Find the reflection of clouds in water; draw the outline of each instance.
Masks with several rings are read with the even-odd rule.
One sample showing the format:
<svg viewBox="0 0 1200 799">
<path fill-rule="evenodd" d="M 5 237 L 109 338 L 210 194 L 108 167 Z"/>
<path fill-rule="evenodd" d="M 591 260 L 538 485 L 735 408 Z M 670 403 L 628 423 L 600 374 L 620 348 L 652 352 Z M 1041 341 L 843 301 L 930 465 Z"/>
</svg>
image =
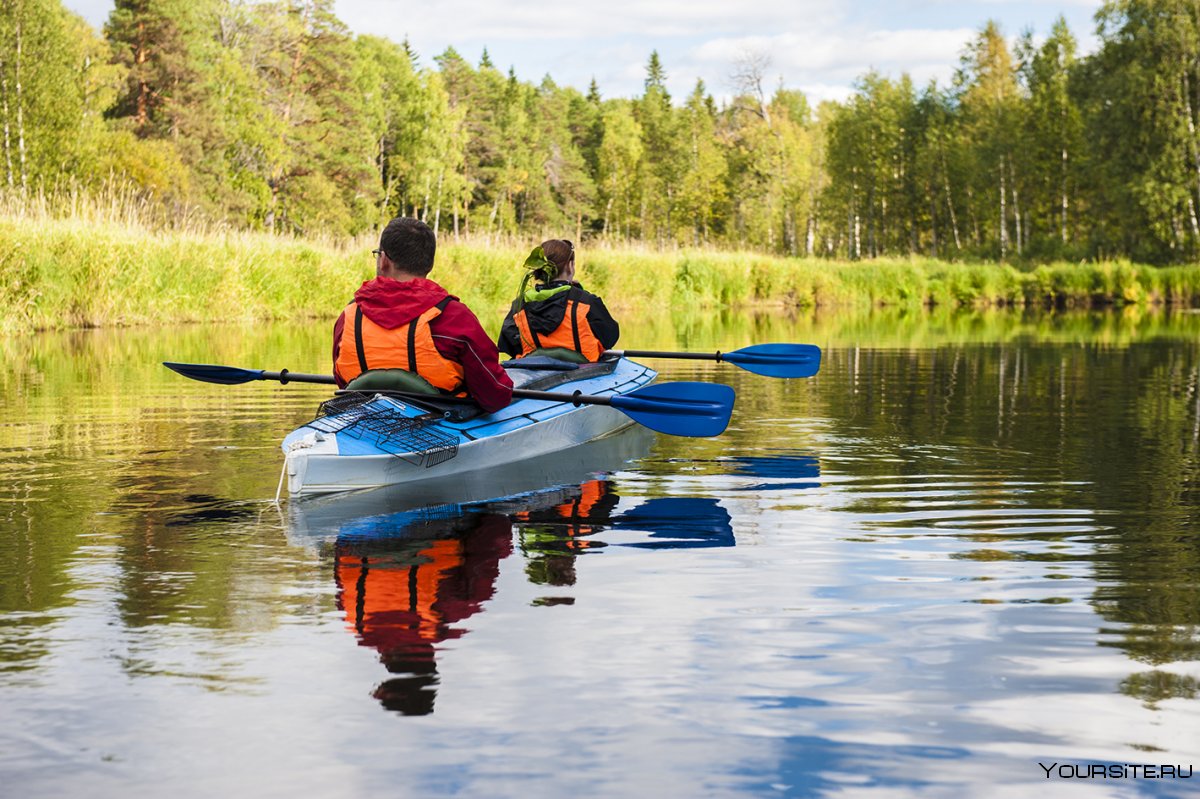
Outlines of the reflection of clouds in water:
<svg viewBox="0 0 1200 799">
<path fill-rule="evenodd" d="M 1180 698 L 1162 702 L 1155 711 L 1147 711 L 1137 699 L 1119 694 L 1064 692 L 1040 694 L 1034 703 L 1026 696 L 970 702 L 962 710 L 972 720 L 1010 731 L 1007 740 L 999 740 L 984 748 L 1016 759 L 1053 758 L 1064 762 L 1099 761 L 1122 763 L 1169 763 L 1200 764 L 1200 716 L 1195 711 L 1194 702 Z M 1114 656 L 1107 670 L 1114 681 L 1128 672 L 1129 662 Z"/>
<path fill-rule="evenodd" d="M 1173 683 L 1186 686 L 1158 703 L 1174 711 L 1153 716 L 1129 705 L 1135 700 L 1113 693 L 1130 674 L 1130 660 L 1095 649 L 1098 618 L 1089 603 L 1096 586 L 1089 579 L 1099 543 L 1114 535 L 1104 512 L 1069 504 L 1088 483 L 1021 481 L 1003 475 L 853 478 L 825 473 L 819 492 L 787 486 L 770 494 L 772 505 L 724 501 L 736 529 L 753 522 L 756 562 L 743 560 L 754 548 L 733 550 L 718 562 L 678 564 L 686 576 L 658 573 L 648 603 L 686 605 L 688 595 L 703 594 L 709 601 L 676 654 L 716 697 L 705 710 L 731 745 L 720 762 L 735 773 L 755 771 L 754 762 L 802 795 L 842 784 L 895 786 L 902 796 L 928 780 L 933 788 L 988 784 L 1032 789 L 1044 776 L 1030 769 L 1036 755 L 1137 762 L 1195 760 L 1193 721 L 1179 724 L 1190 700 L 1186 675 Z M 674 489 L 717 496 L 770 491 L 778 482 L 752 488 L 702 470 L 662 482 Z M 1086 735 L 1089 702 L 1104 696 L 1105 720 Z M 739 736 L 763 736 L 774 743 L 754 754 L 738 749 Z M 1039 703 L 1048 696 L 1059 719 L 1020 712 Z M 1066 506 L 1028 507 L 1049 490 Z M 739 616 L 739 598 L 757 607 L 749 617 Z M 745 576 L 742 586 L 719 577 L 736 572 Z M 1067 752 L 1060 740 L 1089 742 Z M 730 601 L 729 614 L 722 613 L 717 595 Z M 725 659 L 721 665 L 705 669 L 708 657 Z M 930 740 L 947 742 L 947 748 L 920 746 Z M 669 614 L 686 624 L 687 612 Z M 771 461 L 750 467 L 771 471 Z M 1132 714 L 1139 723 L 1122 726 Z M 728 702 L 729 695 L 753 700 Z"/>
</svg>

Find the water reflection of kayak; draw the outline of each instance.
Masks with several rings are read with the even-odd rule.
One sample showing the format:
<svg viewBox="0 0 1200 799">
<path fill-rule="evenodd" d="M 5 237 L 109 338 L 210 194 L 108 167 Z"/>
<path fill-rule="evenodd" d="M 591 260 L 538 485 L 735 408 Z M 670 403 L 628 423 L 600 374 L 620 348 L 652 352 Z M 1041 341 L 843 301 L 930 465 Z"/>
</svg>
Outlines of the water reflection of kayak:
<svg viewBox="0 0 1200 799">
<path fill-rule="evenodd" d="M 466 418 L 452 406 L 433 408 L 399 398 L 378 396 L 363 402 L 352 394 L 327 405 L 325 414 L 292 432 L 283 440 L 289 493 L 295 495 L 335 492 L 395 484 L 436 481 L 457 483 L 463 474 L 480 471 L 514 471 L 514 464 L 602 438 L 633 424 L 628 416 L 610 407 L 520 398 L 496 413 Z M 621 395 L 650 384 L 657 372 L 624 358 L 564 371 L 549 369 L 512 369 L 509 373 L 518 388 L 602 396 Z"/>
<path fill-rule="evenodd" d="M 432 714 L 441 682 L 437 661 L 446 643 L 461 638 L 494 595 L 501 562 L 514 552 L 514 529 L 530 583 L 558 588 L 575 584 L 575 557 L 608 546 L 595 537 L 606 532 L 619 537 L 618 546 L 654 549 L 734 546 L 730 515 L 714 498 L 662 497 L 624 501 L 607 475 L 648 452 L 655 435 L 638 425 L 619 433 L 566 450 L 521 462 L 520 468 L 467 472 L 453 480 L 429 481 L 299 499 L 287 505 L 287 535 L 293 544 L 312 547 L 332 562 L 339 612 L 361 646 L 376 650 L 389 675 L 371 693 L 385 708 L 406 715 Z M 557 590 L 534 600 L 535 605 L 572 604 L 574 599 Z"/>
<path fill-rule="evenodd" d="M 312 545 L 337 539 L 410 537 L 429 525 L 450 525 L 473 509 L 486 509 L 501 513 L 552 507 L 561 503 L 574 490 L 598 474 L 614 471 L 630 460 L 646 455 L 655 435 L 636 424 L 617 433 L 564 450 L 524 460 L 509 468 L 466 471 L 449 479 L 429 479 L 359 491 L 305 498 L 288 504 L 288 537 L 293 543 Z"/>
<path fill-rule="evenodd" d="M 647 452 L 654 436 L 637 425 L 628 430 L 564 451 L 524 461 L 520 468 L 466 473 L 458 479 L 390 486 L 378 489 L 306 498 L 288 504 L 288 537 L 295 544 L 314 546 L 333 560 L 338 608 L 361 645 L 376 650 L 389 675 L 372 693 L 385 708 L 406 715 L 432 714 L 439 685 L 437 653 L 444 644 L 468 632 L 463 624 L 493 597 L 500 561 L 511 555 L 513 517 L 562 505 L 602 475 Z"/>
</svg>

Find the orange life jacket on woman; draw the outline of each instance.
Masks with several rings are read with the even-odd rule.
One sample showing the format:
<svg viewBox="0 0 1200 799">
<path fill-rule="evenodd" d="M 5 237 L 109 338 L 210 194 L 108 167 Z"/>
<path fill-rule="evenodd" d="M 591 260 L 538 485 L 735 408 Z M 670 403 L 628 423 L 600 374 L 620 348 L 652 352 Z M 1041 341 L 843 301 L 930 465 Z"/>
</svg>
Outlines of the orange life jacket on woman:
<svg viewBox="0 0 1200 799">
<path fill-rule="evenodd" d="M 343 327 L 336 365 L 338 374 L 348 382 L 370 369 L 402 369 L 419 375 L 436 388 L 447 393 L 457 393 L 464 385 L 464 370 L 460 364 L 441 355 L 434 343 L 429 322 L 440 315 L 452 298 L 447 297 L 406 324 L 391 329 L 380 326 L 364 315 L 357 303 L 351 302 L 344 312 L 347 323 Z"/>
<path fill-rule="evenodd" d="M 531 327 L 524 307 L 512 317 L 519 330 L 522 349 L 521 357 L 527 356 L 536 349 L 565 348 L 579 353 L 592 362 L 598 361 L 605 349 L 593 332 L 587 320 L 587 315 L 591 307 L 589 303 L 581 302 L 573 289 L 567 299 L 567 305 L 561 324 L 549 334 L 538 334 Z"/>
</svg>

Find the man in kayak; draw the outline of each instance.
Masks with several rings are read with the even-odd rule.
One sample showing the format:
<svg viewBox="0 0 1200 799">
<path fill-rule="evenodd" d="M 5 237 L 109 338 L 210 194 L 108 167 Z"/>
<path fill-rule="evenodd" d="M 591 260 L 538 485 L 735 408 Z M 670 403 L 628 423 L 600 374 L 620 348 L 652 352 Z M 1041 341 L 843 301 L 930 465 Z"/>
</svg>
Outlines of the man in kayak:
<svg viewBox="0 0 1200 799">
<path fill-rule="evenodd" d="M 602 353 L 617 343 L 620 327 L 607 310 L 601 298 L 584 290 L 575 279 L 574 245 L 568 240 L 547 240 L 534 250 L 524 264 L 528 273 L 503 323 L 497 345 L 500 350 L 512 356 L 546 355 L 575 362 L 596 362 Z M 529 287 L 530 281 L 536 279 L 535 286 Z"/>
<path fill-rule="evenodd" d="M 401 216 L 390 221 L 382 233 L 376 255 L 376 278 L 363 283 L 335 323 L 333 343 L 334 376 L 339 387 L 394 390 L 471 397 L 486 413 L 501 409 L 511 401 L 513 383 L 499 363 L 499 353 L 471 310 L 427 276 L 433 268 L 436 246 L 435 234 L 424 222 Z"/>
</svg>

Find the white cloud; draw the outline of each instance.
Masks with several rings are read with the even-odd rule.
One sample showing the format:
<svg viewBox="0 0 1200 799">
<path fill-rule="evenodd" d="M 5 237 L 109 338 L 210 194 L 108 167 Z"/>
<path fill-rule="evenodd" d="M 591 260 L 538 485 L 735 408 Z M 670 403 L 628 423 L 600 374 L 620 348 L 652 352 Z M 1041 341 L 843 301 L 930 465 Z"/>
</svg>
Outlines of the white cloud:
<svg viewBox="0 0 1200 799">
<path fill-rule="evenodd" d="M 812 30 L 801 33 L 783 33 L 772 36 L 722 37 L 706 41 L 688 52 L 681 71 L 693 71 L 701 75 L 714 93 L 723 96 L 733 89 L 729 77 L 737 60 L 747 54 L 762 54 L 771 58 L 765 74 L 768 89 L 779 83 L 804 91 L 815 103 L 827 99 L 843 99 L 850 94 L 854 81 L 871 68 L 895 78 L 907 72 L 919 88 L 933 78 L 946 85 L 958 62 L 959 54 L 974 33 L 971 29 L 878 31 L 850 35 L 829 31 Z"/>
<path fill-rule="evenodd" d="M 693 49 L 694 58 L 701 61 L 723 60 L 731 63 L 744 52 L 769 53 L 774 64 L 783 69 L 805 71 L 850 71 L 857 75 L 870 67 L 907 69 L 912 65 L 957 63 L 958 55 L 975 32 L 969 29 L 913 30 L 877 31 L 848 36 L 831 31 L 799 33 L 785 33 L 769 37 L 761 36 L 713 39 Z"/>
<path fill-rule="evenodd" d="M 612 36 L 691 37 L 708 35 L 717 30 L 744 32 L 766 29 L 773 30 L 810 24 L 816 17 L 836 19 L 838 5 L 830 0 L 812 0 L 796 3 L 768 2 L 733 3 L 726 0 L 610 0 L 603 2 L 548 2 L 544 0 L 510 0 L 500 3 L 489 0 L 450 0 L 416 7 L 387 0 L 338 0 L 336 14 L 358 32 L 374 31 L 393 38 L 432 36 L 451 41 L 529 41 L 565 39 L 587 40 Z"/>
</svg>

